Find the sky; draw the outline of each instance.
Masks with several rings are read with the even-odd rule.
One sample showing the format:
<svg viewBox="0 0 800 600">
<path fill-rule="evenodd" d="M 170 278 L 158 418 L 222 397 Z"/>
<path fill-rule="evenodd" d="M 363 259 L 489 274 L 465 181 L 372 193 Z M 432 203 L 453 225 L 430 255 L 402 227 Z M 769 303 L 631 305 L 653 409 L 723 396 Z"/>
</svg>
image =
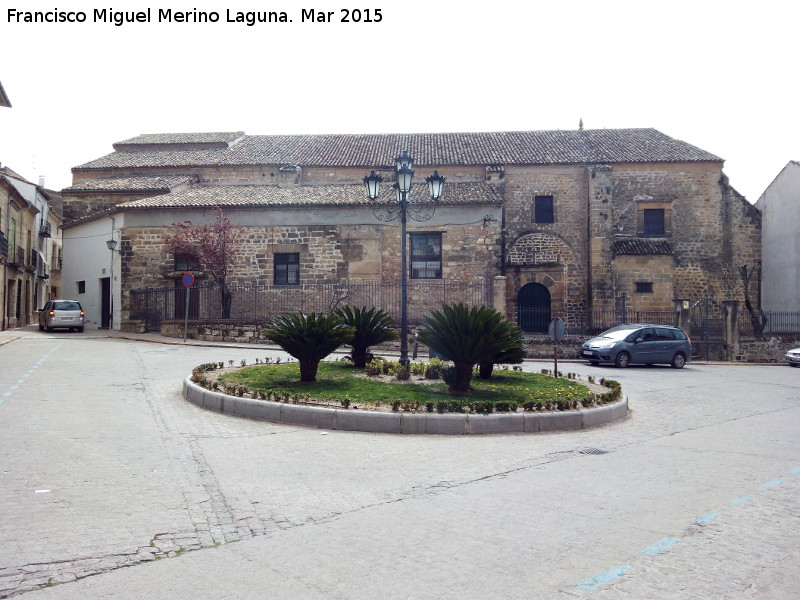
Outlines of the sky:
<svg viewBox="0 0 800 600">
<path fill-rule="evenodd" d="M 729 3 L 710 0 L 651 2 L 614 0 L 545 2 L 408 0 L 404 2 L 335 0 L 212 1 L 118 2 L 29 0 L 0 8 L 0 79 L 13 108 L 0 108 L 0 162 L 36 183 L 44 175 L 47 188 L 58 189 L 71 185 L 71 168 L 113 152 L 112 144 L 140 134 L 240 130 L 253 135 L 347 133 L 417 133 L 577 129 L 581 118 L 586 129 L 651 127 L 722 157 L 731 185 L 753 203 L 790 160 L 800 160 L 797 73 L 799 4 L 788 2 Z M 85 22 L 26 23 L 25 11 L 86 14 Z M 255 23 L 235 22 L 239 12 L 282 12 L 291 22 Z M 150 21 L 117 24 L 97 13 L 148 11 Z M 218 14 L 218 22 L 196 22 L 201 13 Z M 189 22 L 175 20 L 181 12 Z"/>
</svg>

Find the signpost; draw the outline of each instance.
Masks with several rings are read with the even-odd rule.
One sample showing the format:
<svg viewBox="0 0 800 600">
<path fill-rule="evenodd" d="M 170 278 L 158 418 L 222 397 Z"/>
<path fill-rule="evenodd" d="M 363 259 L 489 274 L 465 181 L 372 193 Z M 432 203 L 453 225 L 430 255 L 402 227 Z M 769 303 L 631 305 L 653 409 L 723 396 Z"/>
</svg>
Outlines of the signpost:
<svg viewBox="0 0 800 600">
<path fill-rule="evenodd" d="M 557 317 L 552 319 L 548 329 L 548 335 L 550 339 L 554 341 L 554 376 L 558 379 L 558 342 L 566 336 L 566 329 L 564 321 L 561 318 Z"/>
<path fill-rule="evenodd" d="M 190 289 L 194 283 L 194 277 L 192 273 L 188 272 L 182 276 L 182 283 L 185 289 L 185 315 L 184 330 L 183 341 L 185 344 L 187 337 L 189 309 L 190 297 Z"/>
</svg>

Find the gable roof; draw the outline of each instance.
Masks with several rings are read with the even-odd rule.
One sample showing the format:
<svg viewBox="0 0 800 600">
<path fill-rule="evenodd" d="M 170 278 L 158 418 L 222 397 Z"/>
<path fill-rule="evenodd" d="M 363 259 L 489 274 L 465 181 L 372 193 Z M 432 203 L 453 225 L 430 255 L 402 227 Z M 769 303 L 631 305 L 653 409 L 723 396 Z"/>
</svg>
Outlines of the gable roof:
<svg viewBox="0 0 800 600">
<path fill-rule="evenodd" d="M 61 193 L 100 192 L 119 192 L 130 193 L 137 192 L 141 193 L 156 192 L 166 193 L 177 186 L 194 182 L 196 178 L 190 175 L 175 175 L 173 176 L 118 176 L 85 180 L 64 189 Z"/>
<path fill-rule="evenodd" d="M 0 82 L 0 107 L 11 107 L 11 103 L 2 85 L 2 82 Z"/>
<path fill-rule="evenodd" d="M 138 136 L 114 145 L 115 152 L 79 166 L 72 170 L 97 170 L 117 168 L 190 167 L 252 165 L 283 165 L 376 168 L 393 168 L 391 162 L 401 150 L 409 150 L 417 165 L 434 166 L 590 164 L 671 162 L 722 162 L 721 158 L 682 141 L 669 137 L 654 129 L 604 129 L 598 130 L 502 132 L 488 133 L 302 135 L 249 136 L 236 132 L 185 134 L 154 134 Z"/>
<path fill-rule="evenodd" d="M 283 187 L 259 185 L 200 185 L 168 194 L 130 201 L 116 205 L 114 211 L 143 209 L 192 208 L 208 208 L 216 206 L 235 208 L 262 207 L 359 206 L 376 206 L 393 203 L 394 193 L 389 186 L 385 186 L 380 201 L 367 200 L 363 185 L 338 185 L 312 185 Z M 503 201 L 496 188 L 487 182 L 449 184 L 444 195 L 437 205 L 498 204 Z M 410 199 L 418 205 L 433 204 L 430 200 L 426 202 L 427 190 L 423 185 L 412 189 Z M 422 199 L 414 199 L 418 194 Z"/>
<path fill-rule="evenodd" d="M 669 241 L 648 239 L 632 238 L 630 239 L 618 240 L 614 241 L 614 253 L 624 255 L 668 255 L 674 253 Z"/>
</svg>

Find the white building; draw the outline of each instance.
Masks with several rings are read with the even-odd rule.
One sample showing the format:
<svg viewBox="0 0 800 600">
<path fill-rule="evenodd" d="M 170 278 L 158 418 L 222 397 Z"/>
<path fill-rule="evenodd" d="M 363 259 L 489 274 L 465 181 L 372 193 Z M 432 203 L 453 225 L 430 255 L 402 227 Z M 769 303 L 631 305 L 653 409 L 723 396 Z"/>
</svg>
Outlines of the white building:
<svg viewBox="0 0 800 600">
<path fill-rule="evenodd" d="M 764 310 L 800 312 L 800 161 L 790 161 L 767 188 L 755 204 L 762 214 L 762 291 L 763 295 L 762 304 Z"/>
</svg>

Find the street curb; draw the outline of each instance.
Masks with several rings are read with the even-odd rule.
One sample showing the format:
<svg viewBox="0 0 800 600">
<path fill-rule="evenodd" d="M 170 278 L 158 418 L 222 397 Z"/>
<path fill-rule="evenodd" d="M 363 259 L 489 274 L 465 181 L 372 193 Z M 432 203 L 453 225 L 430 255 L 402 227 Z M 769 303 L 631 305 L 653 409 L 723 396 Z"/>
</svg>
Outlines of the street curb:
<svg viewBox="0 0 800 600">
<path fill-rule="evenodd" d="M 15 336 L 17 337 L 12 337 L 8 339 L 0 341 L 0 346 L 13 342 L 13 341 L 21 339 L 19 336 Z"/>
<path fill-rule="evenodd" d="M 237 416 L 276 423 L 308 426 L 320 429 L 402 434 L 440 434 L 453 435 L 476 434 L 529 433 L 586 429 L 623 419 L 628 416 L 628 397 L 613 403 L 586 409 L 552 412 L 523 412 L 503 414 L 447 414 L 362 411 L 290 404 L 232 396 L 208 390 L 192 382 L 188 377 L 183 383 L 183 396 L 190 402 L 203 408 Z"/>
</svg>

